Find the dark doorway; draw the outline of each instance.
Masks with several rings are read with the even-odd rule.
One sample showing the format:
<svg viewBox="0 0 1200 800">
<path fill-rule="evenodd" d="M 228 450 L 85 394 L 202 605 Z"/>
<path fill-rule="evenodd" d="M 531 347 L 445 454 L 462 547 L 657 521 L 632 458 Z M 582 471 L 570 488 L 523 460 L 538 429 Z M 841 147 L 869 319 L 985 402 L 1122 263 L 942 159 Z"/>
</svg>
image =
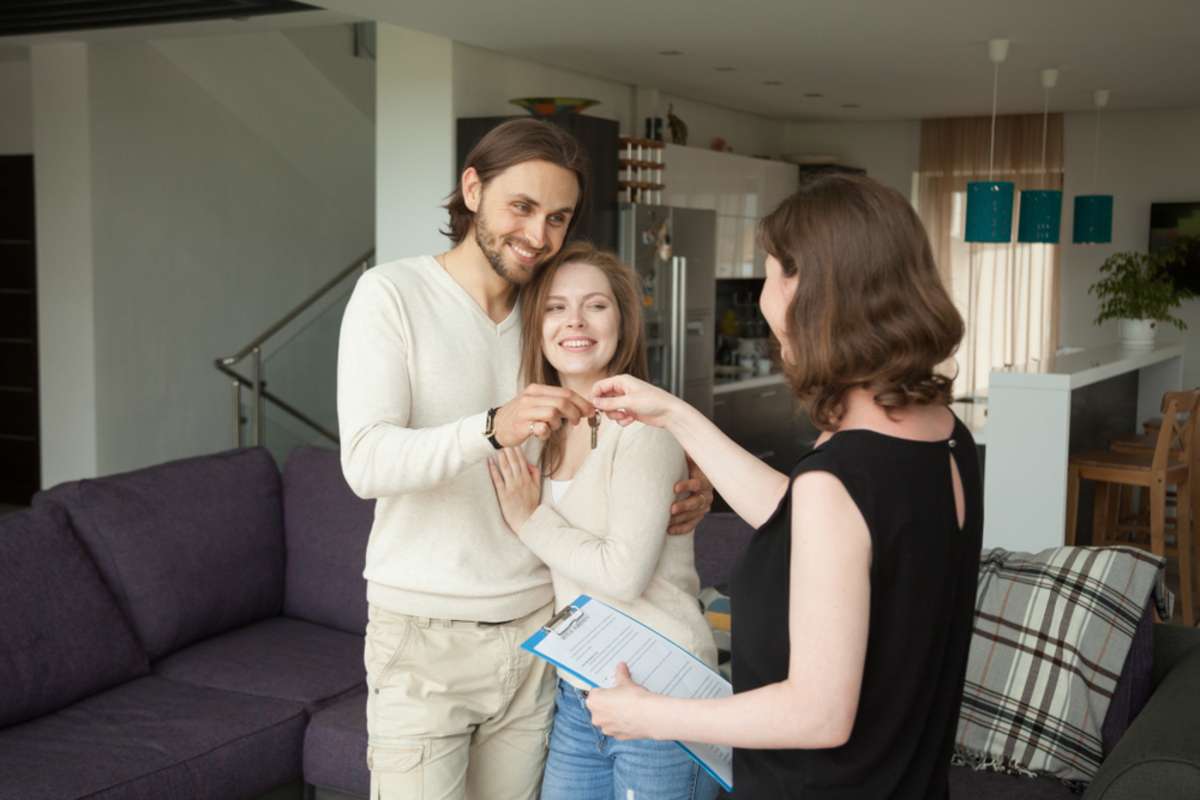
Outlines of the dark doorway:
<svg viewBox="0 0 1200 800">
<path fill-rule="evenodd" d="M 40 445 L 39 414 L 33 157 L 29 155 L 0 156 L 0 503 L 26 505 L 40 486 Z"/>
</svg>

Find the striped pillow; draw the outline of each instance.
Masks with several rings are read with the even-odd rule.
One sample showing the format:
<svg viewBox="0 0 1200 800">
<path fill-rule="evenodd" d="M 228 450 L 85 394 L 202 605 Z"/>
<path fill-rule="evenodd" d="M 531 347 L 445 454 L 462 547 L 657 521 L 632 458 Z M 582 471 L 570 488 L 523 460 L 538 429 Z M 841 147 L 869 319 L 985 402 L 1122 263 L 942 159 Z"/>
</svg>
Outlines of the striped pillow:
<svg viewBox="0 0 1200 800">
<path fill-rule="evenodd" d="M 1073 785 L 1090 781 L 1103 759 L 1102 727 L 1138 624 L 1151 601 L 1164 619 L 1169 618 L 1173 599 L 1164 586 L 1164 559 L 1138 549 L 1063 547 L 1032 554 L 992 550 L 982 554 L 973 634 L 956 737 L 955 762 L 1008 773 L 1054 777 Z"/>
</svg>

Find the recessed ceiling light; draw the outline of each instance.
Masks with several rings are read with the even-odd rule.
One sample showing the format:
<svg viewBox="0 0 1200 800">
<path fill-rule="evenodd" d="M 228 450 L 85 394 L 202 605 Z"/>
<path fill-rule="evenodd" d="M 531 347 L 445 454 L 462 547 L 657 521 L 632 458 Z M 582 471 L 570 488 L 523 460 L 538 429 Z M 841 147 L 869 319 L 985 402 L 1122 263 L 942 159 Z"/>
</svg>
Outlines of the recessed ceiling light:
<svg viewBox="0 0 1200 800">
<path fill-rule="evenodd" d="M 736 68 L 731 66 L 718 66 L 713 69 L 719 72 L 731 72 L 736 71 Z"/>
<path fill-rule="evenodd" d="M 683 52 L 678 50 L 662 50 L 664 51 L 659 51 L 658 55 L 667 56 L 678 56 L 683 55 Z"/>
<path fill-rule="evenodd" d="M 821 93 L 812 92 L 808 93 L 804 93 L 804 97 L 808 98 L 817 99 L 823 98 L 825 96 Z"/>
<path fill-rule="evenodd" d="M 841 104 L 841 108 L 846 109 L 856 109 L 860 108 L 860 104 L 854 103 Z"/>
<path fill-rule="evenodd" d="M 764 86 L 778 86 L 782 85 L 782 81 L 776 80 L 767 80 L 762 82 Z"/>
</svg>

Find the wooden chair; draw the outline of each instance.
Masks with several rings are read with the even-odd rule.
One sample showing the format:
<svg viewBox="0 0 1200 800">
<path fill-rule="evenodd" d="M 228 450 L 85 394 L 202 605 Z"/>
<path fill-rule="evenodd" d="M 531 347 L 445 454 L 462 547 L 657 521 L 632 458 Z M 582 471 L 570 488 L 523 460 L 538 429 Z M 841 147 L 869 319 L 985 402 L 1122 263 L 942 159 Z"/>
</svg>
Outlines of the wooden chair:
<svg viewBox="0 0 1200 800">
<path fill-rule="evenodd" d="M 1075 544 L 1078 515 L 1079 488 L 1082 480 L 1091 480 L 1097 483 L 1093 512 L 1093 543 L 1099 545 L 1110 542 L 1126 522 L 1117 516 L 1121 486 L 1144 487 L 1149 495 L 1148 535 L 1150 552 L 1163 557 L 1175 556 L 1177 560 L 1183 621 L 1190 626 L 1195 622 L 1193 593 L 1195 542 L 1192 532 L 1193 489 L 1190 483 L 1197 452 L 1195 439 L 1197 408 L 1200 403 L 1200 390 L 1168 393 L 1164 400 L 1163 422 L 1152 451 L 1093 451 L 1076 454 L 1069 459 L 1066 544 Z M 1167 488 L 1170 484 L 1177 487 L 1176 513 L 1173 521 L 1174 545 L 1167 545 Z M 1131 527 L 1136 531 L 1136 520 Z"/>
<path fill-rule="evenodd" d="M 1162 425 L 1162 413 L 1165 409 L 1168 398 L 1177 392 L 1165 392 L 1160 407 L 1160 416 L 1147 419 L 1143 423 L 1144 434 L 1125 437 L 1119 437 L 1110 441 L 1110 449 L 1120 452 L 1133 452 L 1148 453 L 1153 451 Z M 1138 522 L 1148 526 L 1148 514 L 1149 494 L 1147 488 L 1119 487 L 1116 517 L 1123 520 L 1131 518 L 1136 512 Z M 1200 470 L 1193 470 L 1192 474 L 1196 478 L 1191 481 L 1193 491 L 1192 496 L 1193 522 L 1195 527 L 1195 517 L 1200 511 L 1196 491 L 1200 489 Z M 1169 487 L 1167 495 L 1167 506 L 1169 510 L 1174 508 L 1176 500 L 1175 491 Z M 1135 512 L 1133 502 L 1135 492 L 1139 499 Z M 1182 455 L 1173 450 L 1176 460 L 1182 460 Z M 1182 411 L 1176 423 L 1183 421 L 1184 414 Z M 1200 445 L 1195 456 L 1200 460 Z M 1200 560 L 1196 565 L 1200 569 Z"/>
</svg>

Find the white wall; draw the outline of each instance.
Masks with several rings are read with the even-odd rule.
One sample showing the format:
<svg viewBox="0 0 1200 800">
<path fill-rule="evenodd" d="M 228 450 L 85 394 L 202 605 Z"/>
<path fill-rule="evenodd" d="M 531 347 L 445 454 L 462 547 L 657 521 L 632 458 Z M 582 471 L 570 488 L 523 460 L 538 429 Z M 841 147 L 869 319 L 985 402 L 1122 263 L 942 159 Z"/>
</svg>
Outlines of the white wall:
<svg viewBox="0 0 1200 800">
<path fill-rule="evenodd" d="M 92 163 L 75 167 L 60 161 L 68 146 L 38 140 L 39 264 L 55 265 L 63 231 L 91 230 L 95 296 L 85 309 L 95 315 L 92 359 L 42 346 L 42 376 L 61 376 L 76 394 L 70 410 L 56 406 L 53 391 L 43 395 L 42 420 L 49 430 L 79 426 L 91 413 L 95 423 L 94 475 L 230 447 L 233 435 L 230 384 L 212 368 L 213 358 L 235 351 L 373 243 L 374 123 L 341 85 L 357 68 L 360 80 L 371 80 L 374 71 L 343 63 L 337 81 L 326 75 L 338 49 L 319 47 L 322 34 L 310 31 L 303 49 L 282 33 L 72 46 L 85 53 L 87 103 L 35 81 L 35 120 L 42 121 L 44 103 L 67 104 Z M 85 221 L 74 220 L 64 205 L 47 198 L 43 163 L 70 173 L 70 189 L 91 203 Z M 83 283 L 47 282 L 40 267 L 39 305 L 65 318 Z M 46 484 L 80 474 L 55 468 L 53 457 L 46 464 Z M 55 316 L 42 317 L 42 336 L 62 338 Z M 91 370 L 95 376 L 94 402 L 76 386 Z M 344 40 L 344 28 L 324 34 Z M 303 410 L 307 398 L 292 397 Z"/>
<path fill-rule="evenodd" d="M 408 256 L 445 251 L 448 240 L 437 232 L 447 224 L 446 212 L 439 206 L 455 185 L 455 124 L 453 46 L 449 39 L 381 23 L 377 25 L 377 70 L 376 181 L 377 259 L 382 262 Z"/>
<path fill-rule="evenodd" d="M 912 186 L 912 175 L 918 170 L 920 145 L 920 121 L 912 120 L 893 122 L 872 122 L 788 123 L 783 138 L 783 152 L 795 154 L 828 154 L 837 156 L 839 163 L 864 168 L 870 176 L 910 197 Z"/>
<path fill-rule="evenodd" d="M 0 155 L 11 154 L 28 154 L 33 152 L 32 111 L 32 99 L 30 63 L 27 59 L 0 60 Z"/>
<path fill-rule="evenodd" d="M 1117 337 L 1115 321 L 1099 326 L 1093 324 L 1099 303 L 1086 289 L 1099 278 L 1099 266 L 1114 251 L 1147 250 L 1151 202 L 1200 201 L 1200 159 L 1197 155 L 1197 144 L 1200 140 L 1200 109 L 1152 111 L 1104 112 L 1102 119 L 1098 186 L 1092 182 L 1095 126 L 1095 113 L 1066 114 L 1064 121 L 1065 166 L 1061 298 L 1061 344 L 1072 346 L 1086 346 L 1113 342 Z M 1073 222 L 1073 198 L 1078 194 L 1090 194 L 1101 191 L 1114 194 L 1113 241 L 1107 245 L 1070 245 Z M 1184 385 L 1200 386 L 1200 300 L 1186 301 L 1178 314 L 1190 327 L 1182 335 L 1171 328 L 1160 329 L 1159 337 L 1185 342 Z"/>
<path fill-rule="evenodd" d="M 34 46 L 30 55 L 33 92 L 32 136 L 34 157 L 37 251 L 40 447 L 43 486 L 96 474 L 98 464 L 97 373 L 95 363 L 95 262 L 93 232 L 94 193 L 92 181 L 91 108 L 88 47 L 82 44 L 64 43 Z"/>
</svg>

